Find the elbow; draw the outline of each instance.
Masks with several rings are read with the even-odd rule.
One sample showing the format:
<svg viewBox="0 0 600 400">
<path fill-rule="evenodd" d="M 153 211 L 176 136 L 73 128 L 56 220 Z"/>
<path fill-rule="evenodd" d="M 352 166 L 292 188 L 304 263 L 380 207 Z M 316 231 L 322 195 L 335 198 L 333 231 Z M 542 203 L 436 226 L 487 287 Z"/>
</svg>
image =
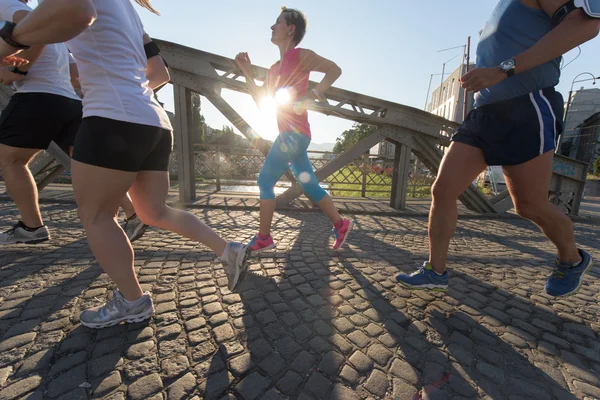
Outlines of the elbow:
<svg viewBox="0 0 600 400">
<path fill-rule="evenodd" d="M 97 14 L 92 2 L 89 0 L 88 1 L 78 2 L 80 3 L 76 10 L 72 10 L 72 13 L 71 17 L 73 26 L 76 26 L 82 30 L 86 29 L 93 24 L 97 17 Z"/>
<path fill-rule="evenodd" d="M 588 22 L 588 29 L 586 30 L 587 36 L 586 41 L 592 40 L 593 39 L 597 37 L 600 32 L 600 19 L 594 19 Z"/>
<path fill-rule="evenodd" d="M 170 74 L 168 70 L 166 69 L 164 69 L 160 76 L 160 84 L 157 86 L 160 86 L 170 82 Z"/>
</svg>

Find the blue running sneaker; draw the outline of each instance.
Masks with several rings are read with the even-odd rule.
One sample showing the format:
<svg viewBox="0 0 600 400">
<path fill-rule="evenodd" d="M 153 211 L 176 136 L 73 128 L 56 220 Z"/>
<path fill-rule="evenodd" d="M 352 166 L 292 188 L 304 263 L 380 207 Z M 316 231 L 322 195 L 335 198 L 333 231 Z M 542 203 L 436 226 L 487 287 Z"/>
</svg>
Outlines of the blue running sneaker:
<svg viewBox="0 0 600 400">
<path fill-rule="evenodd" d="M 556 265 L 552 274 L 548 279 L 545 285 L 545 290 L 547 294 L 558 297 L 561 296 L 567 296 L 575 294 L 579 289 L 581 287 L 584 276 L 591 268 L 592 264 L 592 257 L 586 251 L 579 249 L 582 260 L 577 266 L 573 266 L 572 264 L 556 261 Z"/>
<path fill-rule="evenodd" d="M 428 289 L 436 291 L 447 291 L 448 285 L 448 273 L 446 270 L 443 275 L 438 275 L 433 269 L 432 265 L 428 262 L 424 262 L 421 268 L 409 275 L 407 274 L 399 274 L 395 277 L 397 281 L 409 289 Z"/>
</svg>

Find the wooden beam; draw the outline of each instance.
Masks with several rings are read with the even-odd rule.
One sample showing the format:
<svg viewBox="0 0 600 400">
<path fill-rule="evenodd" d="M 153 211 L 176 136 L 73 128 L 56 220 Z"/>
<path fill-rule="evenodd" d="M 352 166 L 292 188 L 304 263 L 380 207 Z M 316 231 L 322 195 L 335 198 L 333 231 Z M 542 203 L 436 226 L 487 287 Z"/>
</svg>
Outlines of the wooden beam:
<svg viewBox="0 0 600 400">
<path fill-rule="evenodd" d="M 192 115 L 191 93 L 190 89 L 178 85 L 174 85 L 175 121 L 175 144 L 178 170 L 179 196 L 182 203 L 191 203 L 196 197 L 195 174 L 195 168 L 193 148 L 193 141 L 191 137 Z"/>
<path fill-rule="evenodd" d="M 390 202 L 390 207 L 391 207 L 397 210 L 406 210 L 406 203 L 408 180 L 409 176 L 408 175 L 410 167 L 410 160 L 412 152 L 410 147 L 399 143 L 397 143 L 395 147 L 395 152 L 393 173 L 392 182 L 392 190 Z"/>
</svg>

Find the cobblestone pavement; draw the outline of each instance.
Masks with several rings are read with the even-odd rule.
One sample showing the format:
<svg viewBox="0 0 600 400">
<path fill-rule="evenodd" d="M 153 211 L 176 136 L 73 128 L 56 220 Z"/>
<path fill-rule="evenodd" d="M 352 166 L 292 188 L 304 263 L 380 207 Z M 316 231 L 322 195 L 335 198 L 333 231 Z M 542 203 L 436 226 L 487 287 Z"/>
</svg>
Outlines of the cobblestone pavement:
<svg viewBox="0 0 600 400">
<path fill-rule="evenodd" d="M 356 229 L 344 252 L 331 252 L 330 225 L 320 213 L 289 212 L 276 215 L 274 234 L 278 248 L 251 261 L 251 270 L 236 294 L 228 291 L 223 270 L 206 248 L 167 232 L 151 229 L 135 246 L 137 267 L 143 287 L 152 291 L 157 315 L 147 322 L 93 331 L 79 325 L 79 310 L 104 302 L 114 287 L 94 262 L 72 204 L 42 204 L 44 217 L 54 237 L 52 241 L 36 246 L 16 245 L 0 250 L 0 399 L 245 399 L 411 399 L 419 390 L 423 399 L 543 399 L 600 398 L 600 270 L 594 269 L 577 295 L 556 301 L 542 291 L 553 257 L 553 248 L 530 222 L 512 219 L 461 219 L 451 250 L 451 285 L 447 295 L 405 291 L 391 280 L 398 271 L 410 271 L 427 256 L 426 218 L 356 216 Z M 249 240 L 257 228 L 258 213 L 249 211 L 193 210 L 229 240 Z M 578 243 L 600 260 L 600 226 L 577 222 Z M 0 202 L 0 223 L 7 226 L 17 213 L 11 202 Z"/>
</svg>

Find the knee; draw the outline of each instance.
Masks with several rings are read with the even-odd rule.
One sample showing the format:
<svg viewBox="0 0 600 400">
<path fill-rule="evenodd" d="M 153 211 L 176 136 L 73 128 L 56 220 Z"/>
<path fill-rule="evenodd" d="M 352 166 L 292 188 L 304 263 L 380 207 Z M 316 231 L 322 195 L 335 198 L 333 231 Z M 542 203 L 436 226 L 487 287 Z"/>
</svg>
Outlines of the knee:
<svg viewBox="0 0 600 400">
<path fill-rule="evenodd" d="M 159 227 L 163 226 L 163 221 L 167 218 L 168 210 L 168 206 L 165 204 L 160 206 L 146 207 L 140 207 L 136 208 L 136 215 L 144 224 Z"/>
<path fill-rule="evenodd" d="M 21 167 L 25 167 L 28 163 L 31 158 L 32 158 L 29 154 L 25 155 L 17 149 L 2 149 L 0 152 L 0 168 Z"/>
<path fill-rule="evenodd" d="M 271 199 L 275 199 L 274 187 L 276 183 L 272 178 L 262 171 L 261 172 L 258 178 L 257 183 L 259 187 L 260 195 L 260 199 L 264 199 L 267 200 Z"/>
<path fill-rule="evenodd" d="M 114 220 L 116 214 L 115 212 L 111 212 L 95 205 L 82 204 L 78 202 L 77 212 L 80 220 L 85 229 L 103 222 Z"/>
<path fill-rule="evenodd" d="M 321 187 L 316 179 L 305 182 L 299 181 L 304 193 L 314 202 L 317 203 L 323 199 L 326 195 L 325 190 Z"/>
<path fill-rule="evenodd" d="M 520 200 L 515 200 L 515 210 L 517 214 L 523 218 L 536 222 L 543 214 L 545 203 L 544 205 L 540 204 L 535 204 L 531 202 Z"/>
<path fill-rule="evenodd" d="M 437 202 L 441 202 L 448 201 L 455 202 L 459 195 L 458 191 L 454 188 L 451 182 L 447 182 L 443 180 L 437 179 L 432 186 L 431 190 L 433 201 Z"/>
</svg>

